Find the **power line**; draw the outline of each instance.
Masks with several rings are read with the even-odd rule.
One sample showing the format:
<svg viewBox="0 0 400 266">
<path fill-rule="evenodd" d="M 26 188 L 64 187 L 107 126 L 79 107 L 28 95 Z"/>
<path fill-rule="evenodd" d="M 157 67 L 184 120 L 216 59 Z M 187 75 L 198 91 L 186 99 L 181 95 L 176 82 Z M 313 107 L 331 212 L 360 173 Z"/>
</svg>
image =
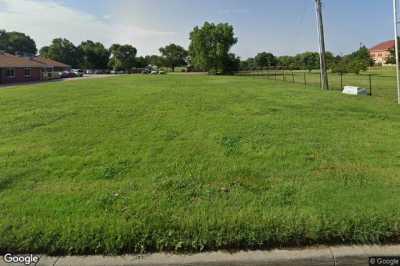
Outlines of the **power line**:
<svg viewBox="0 0 400 266">
<path fill-rule="evenodd" d="M 303 23 L 304 19 L 307 12 L 307 6 L 308 6 L 306 1 L 308 0 L 303 0 L 303 5 L 302 12 L 301 12 L 299 17 L 298 24 L 300 27 Z"/>
</svg>

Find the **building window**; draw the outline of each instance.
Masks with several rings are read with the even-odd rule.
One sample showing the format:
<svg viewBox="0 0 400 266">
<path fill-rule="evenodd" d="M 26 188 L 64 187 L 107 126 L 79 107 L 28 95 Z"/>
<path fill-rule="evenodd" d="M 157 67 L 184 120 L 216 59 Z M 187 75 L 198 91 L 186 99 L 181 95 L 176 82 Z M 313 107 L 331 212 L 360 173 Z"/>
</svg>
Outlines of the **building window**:
<svg viewBox="0 0 400 266">
<path fill-rule="evenodd" d="M 24 76 L 27 78 L 31 77 L 31 69 L 29 68 L 25 68 L 24 71 Z"/>
<path fill-rule="evenodd" d="M 9 78 L 15 78 L 15 69 L 11 68 L 7 69 L 6 70 L 6 77 Z"/>
</svg>

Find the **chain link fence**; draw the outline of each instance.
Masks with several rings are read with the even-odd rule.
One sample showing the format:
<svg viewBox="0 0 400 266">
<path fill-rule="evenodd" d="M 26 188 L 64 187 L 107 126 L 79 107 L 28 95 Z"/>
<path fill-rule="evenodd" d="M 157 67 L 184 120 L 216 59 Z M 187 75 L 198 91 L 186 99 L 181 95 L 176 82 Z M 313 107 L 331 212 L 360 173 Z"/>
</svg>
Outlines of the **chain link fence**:
<svg viewBox="0 0 400 266">
<path fill-rule="evenodd" d="M 332 90 L 342 91 L 345 86 L 355 86 L 364 88 L 368 90 L 371 96 L 379 97 L 394 101 L 396 100 L 396 76 L 372 73 L 353 74 L 349 73 L 328 73 L 329 89 Z M 253 70 L 251 71 L 240 71 L 234 74 L 238 76 L 245 76 L 257 78 L 264 78 L 272 80 L 283 81 L 290 83 L 300 83 L 304 85 L 304 87 L 321 87 L 321 76 L 319 72 L 311 71 L 305 71 L 297 70 L 293 71 L 289 70 Z"/>
</svg>

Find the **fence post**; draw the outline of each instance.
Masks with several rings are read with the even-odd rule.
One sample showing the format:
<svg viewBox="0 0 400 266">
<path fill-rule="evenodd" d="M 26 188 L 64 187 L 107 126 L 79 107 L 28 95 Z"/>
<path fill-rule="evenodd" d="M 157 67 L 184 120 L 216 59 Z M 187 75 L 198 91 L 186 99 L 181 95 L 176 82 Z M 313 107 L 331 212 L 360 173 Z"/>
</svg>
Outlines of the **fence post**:
<svg viewBox="0 0 400 266">
<path fill-rule="evenodd" d="M 322 77 L 320 72 L 319 76 L 320 80 L 320 89 L 322 86 Z"/>
<path fill-rule="evenodd" d="M 372 95 L 372 76 L 373 75 L 369 74 L 369 87 L 370 93 L 369 93 L 371 97 Z"/>
<path fill-rule="evenodd" d="M 275 80 L 277 80 L 277 71 L 275 69 Z"/>
<path fill-rule="evenodd" d="M 340 78 L 341 90 L 343 90 L 343 74 L 344 73 L 340 72 Z"/>
<path fill-rule="evenodd" d="M 305 89 L 307 86 L 306 73 L 305 71 L 304 73 L 304 81 Z"/>
<path fill-rule="evenodd" d="M 285 70 L 283 70 L 283 81 L 286 81 L 285 72 Z"/>
<path fill-rule="evenodd" d="M 292 82 L 295 83 L 295 78 L 293 70 L 292 73 Z"/>
</svg>

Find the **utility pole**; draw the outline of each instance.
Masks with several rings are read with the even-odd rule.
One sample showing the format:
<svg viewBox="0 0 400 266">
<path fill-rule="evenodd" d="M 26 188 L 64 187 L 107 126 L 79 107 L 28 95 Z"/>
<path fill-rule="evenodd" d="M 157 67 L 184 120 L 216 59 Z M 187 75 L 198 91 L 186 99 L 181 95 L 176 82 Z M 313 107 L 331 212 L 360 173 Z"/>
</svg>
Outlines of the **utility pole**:
<svg viewBox="0 0 400 266">
<path fill-rule="evenodd" d="M 320 45 L 319 44 L 320 52 L 320 62 L 321 82 L 321 89 L 325 90 L 329 90 L 329 86 L 327 73 L 326 62 L 325 53 L 326 55 L 325 46 L 324 29 L 323 22 L 322 9 L 321 0 L 315 0 L 316 9 L 317 15 L 317 20 L 319 37 L 319 41 Z"/>
<path fill-rule="evenodd" d="M 398 22 L 399 24 L 397 9 L 398 9 L 398 5 L 397 0 L 393 0 L 394 20 L 395 41 L 395 50 L 396 62 L 396 66 L 397 86 L 397 101 L 399 105 L 400 103 L 400 83 L 399 56 L 398 37 Z"/>
</svg>

